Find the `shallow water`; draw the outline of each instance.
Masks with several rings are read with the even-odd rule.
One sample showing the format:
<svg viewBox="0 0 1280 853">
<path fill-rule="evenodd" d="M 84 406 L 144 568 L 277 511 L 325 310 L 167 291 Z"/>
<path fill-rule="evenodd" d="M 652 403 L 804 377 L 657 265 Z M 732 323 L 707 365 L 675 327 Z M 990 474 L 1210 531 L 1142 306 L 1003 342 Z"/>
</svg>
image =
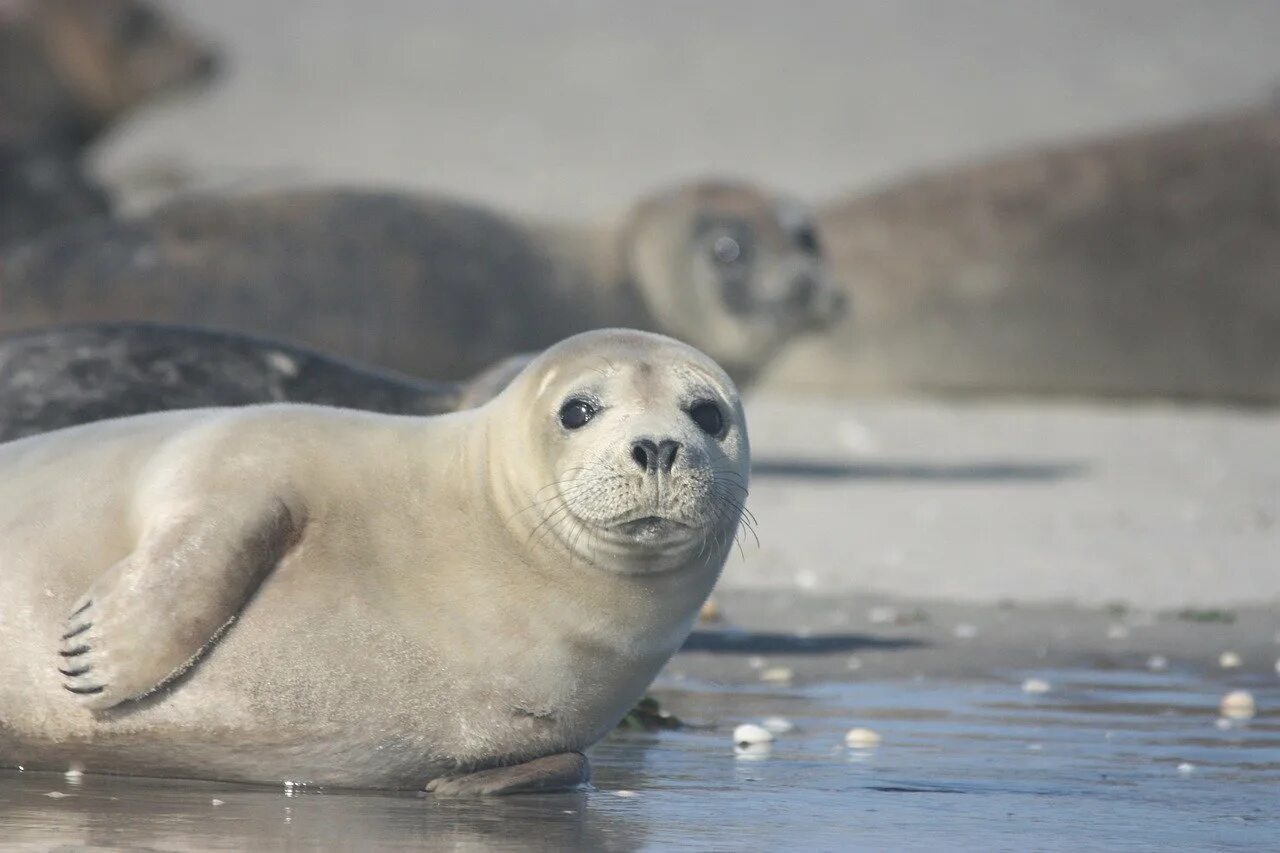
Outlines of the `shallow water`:
<svg viewBox="0 0 1280 853">
<path fill-rule="evenodd" d="M 282 789 L 221 784 L 8 772 L 0 776 L 0 838 L 5 849 L 45 849 L 62 845 L 165 849 L 321 849 L 407 847 L 435 849 L 649 849 L 762 850 L 787 849 L 1040 849 L 1274 848 L 1280 839 L 1280 679 L 1262 674 L 1234 674 L 1174 668 L 1166 672 L 1078 669 L 1006 671 L 975 679 L 818 680 L 801 686 L 733 685 L 664 677 L 657 690 L 665 705 L 711 727 L 652 734 L 618 734 L 592 750 L 596 788 L 581 794 L 512 797 L 482 801 L 438 801 L 419 795 Z M 730 741 L 734 723 L 781 715 L 797 725 L 763 757 L 736 755 Z M 1217 707 L 1224 691 L 1244 687 L 1255 693 L 1260 714 L 1248 724 L 1219 729 Z M 842 745 L 844 732 L 853 725 L 872 727 L 884 737 L 876 749 L 854 750 Z M 1029 674 L 1052 683 L 1049 694 L 1029 695 L 1020 686 Z"/>
</svg>

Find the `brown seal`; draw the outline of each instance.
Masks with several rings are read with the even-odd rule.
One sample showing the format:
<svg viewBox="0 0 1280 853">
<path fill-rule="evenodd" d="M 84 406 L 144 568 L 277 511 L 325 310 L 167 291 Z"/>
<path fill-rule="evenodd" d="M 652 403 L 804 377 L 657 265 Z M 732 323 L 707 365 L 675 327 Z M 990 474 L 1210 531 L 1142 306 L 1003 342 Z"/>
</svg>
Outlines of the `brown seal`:
<svg viewBox="0 0 1280 853">
<path fill-rule="evenodd" d="M 1188 398 L 1280 402 L 1280 112 L 1272 107 L 1078 143 L 1061 144 L 941 171 L 827 205 L 820 214 L 836 271 L 849 285 L 859 311 L 782 368 L 778 379 L 790 385 L 859 391 L 910 390 L 953 393 L 1017 393 Z"/>
<path fill-rule="evenodd" d="M 541 349 L 568 335 L 596 327 L 625 326 L 665 333 L 691 343 L 715 358 L 739 381 L 750 381 L 786 344 L 838 317 L 843 299 L 828 273 L 815 227 L 802 205 L 742 183 L 702 182 L 656 193 L 638 203 L 617 227 L 593 228 L 520 221 L 475 205 L 425 196 L 341 190 L 301 190 L 237 197 L 192 198 L 131 221 L 89 223 L 47 237 L 0 258 L 0 331 L 52 324 L 131 320 L 206 324 L 282 338 L 421 376 L 458 380 L 512 354 Z"/>
</svg>

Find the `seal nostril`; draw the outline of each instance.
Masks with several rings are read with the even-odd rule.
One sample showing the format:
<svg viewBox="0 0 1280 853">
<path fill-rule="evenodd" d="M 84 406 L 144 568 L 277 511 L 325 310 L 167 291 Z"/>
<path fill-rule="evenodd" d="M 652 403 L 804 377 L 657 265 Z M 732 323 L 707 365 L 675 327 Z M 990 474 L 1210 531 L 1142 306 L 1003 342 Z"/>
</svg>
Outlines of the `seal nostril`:
<svg viewBox="0 0 1280 853">
<path fill-rule="evenodd" d="M 642 471 L 647 472 L 651 470 L 656 460 L 658 448 L 648 439 L 636 441 L 633 445 L 631 457 Z"/>
<path fill-rule="evenodd" d="M 681 446 L 678 442 L 669 439 L 661 442 L 658 446 L 657 458 L 658 466 L 662 472 L 669 473 L 673 467 Z"/>
</svg>

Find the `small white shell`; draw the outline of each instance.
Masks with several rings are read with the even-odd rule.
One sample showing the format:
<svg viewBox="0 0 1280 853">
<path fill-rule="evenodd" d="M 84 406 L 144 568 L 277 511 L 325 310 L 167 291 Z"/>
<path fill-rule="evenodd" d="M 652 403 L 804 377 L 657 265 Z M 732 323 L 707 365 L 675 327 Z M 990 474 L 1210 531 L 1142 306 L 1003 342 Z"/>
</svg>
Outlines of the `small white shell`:
<svg viewBox="0 0 1280 853">
<path fill-rule="evenodd" d="M 774 735 L 764 727 L 753 724 L 741 724 L 734 729 L 733 739 L 736 746 L 746 747 L 755 744 L 766 744 L 774 741 Z"/>
<path fill-rule="evenodd" d="M 767 718 L 762 721 L 762 727 L 772 734 L 784 734 L 793 731 L 795 727 L 791 721 L 785 718 L 776 716 Z"/>
<path fill-rule="evenodd" d="M 1229 720 L 1247 720 L 1253 718 L 1256 713 L 1256 705 L 1254 697 L 1250 692 L 1243 690 L 1238 690 L 1227 693 L 1220 702 L 1220 713 Z"/>
<path fill-rule="evenodd" d="M 1029 678 L 1023 682 L 1022 687 L 1023 692 L 1030 694 L 1044 694 L 1049 692 L 1052 688 L 1050 683 L 1044 679 L 1036 678 Z"/>
<path fill-rule="evenodd" d="M 1169 662 L 1165 656 L 1156 654 L 1149 657 L 1147 661 L 1147 668 L 1152 671 L 1158 672 L 1168 670 Z"/>
<path fill-rule="evenodd" d="M 791 681 L 793 677 L 793 672 L 790 668 L 784 667 L 775 667 L 762 670 L 759 677 L 762 681 L 774 683 L 786 683 Z"/>
<path fill-rule="evenodd" d="M 1223 668 L 1239 668 L 1243 662 L 1239 654 L 1233 651 L 1224 651 L 1219 658 L 1219 665 Z"/>
<path fill-rule="evenodd" d="M 1183 762 L 1177 766 L 1177 771 L 1183 775 L 1191 775 L 1195 770 L 1195 766 L 1188 762 Z"/>
<path fill-rule="evenodd" d="M 953 635 L 958 639 L 972 639 L 978 636 L 978 630 L 975 625 L 968 623 L 961 623 L 954 626 Z"/>
<path fill-rule="evenodd" d="M 859 727 L 855 727 L 847 732 L 845 736 L 845 741 L 846 745 L 852 748 L 871 748 L 880 745 L 882 741 L 882 737 L 875 731 L 867 728 Z"/>
</svg>

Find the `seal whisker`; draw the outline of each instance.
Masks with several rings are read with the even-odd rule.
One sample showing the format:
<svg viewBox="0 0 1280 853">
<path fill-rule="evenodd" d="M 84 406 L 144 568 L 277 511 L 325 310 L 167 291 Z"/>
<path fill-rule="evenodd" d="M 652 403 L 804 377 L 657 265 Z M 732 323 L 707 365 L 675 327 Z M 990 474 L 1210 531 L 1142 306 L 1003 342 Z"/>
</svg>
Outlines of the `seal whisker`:
<svg viewBox="0 0 1280 853">
<path fill-rule="evenodd" d="M 68 650 L 59 650 L 58 655 L 65 657 L 73 657 L 78 656 L 86 652 L 90 651 L 90 646 L 86 645 L 82 645 Z"/>
<path fill-rule="evenodd" d="M 59 667 L 57 671 L 64 675 L 64 676 L 71 677 L 82 675 L 92 670 L 92 665 L 84 665 L 84 666 L 69 670 Z"/>
</svg>

